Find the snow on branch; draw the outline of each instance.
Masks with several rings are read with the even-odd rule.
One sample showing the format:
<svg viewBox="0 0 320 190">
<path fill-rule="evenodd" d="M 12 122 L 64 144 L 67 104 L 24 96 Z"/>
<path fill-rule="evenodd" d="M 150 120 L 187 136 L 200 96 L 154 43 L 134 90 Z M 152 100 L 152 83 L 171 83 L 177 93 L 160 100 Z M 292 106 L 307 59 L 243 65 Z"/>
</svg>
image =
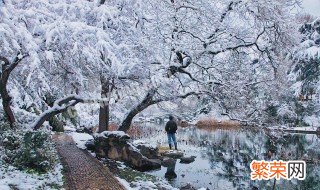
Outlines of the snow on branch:
<svg viewBox="0 0 320 190">
<path fill-rule="evenodd" d="M 198 96 L 202 94 L 201 92 L 191 92 L 181 95 L 167 97 L 156 99 L 151 101 L 152 104 L 155 104 L 166 101 L 171 101 L 177 99 L 184 99 L 190 96 Z"/>
<path fill-rule="evenodd" d="M 34 130 L 38 130 L 46 120 L 47 120 L 55 115 L 65 112 L 68 108 L 74 106 L 79 103 L 81 103 L 85 101 L 84 99 L 76 95 L 71 95 L 64 98 L 55 101 L 53 107 L 50 108 L 41 114 L 37 120 L 36 120 L 32 126 L 32 127 Z"/>
<path fill-rule="evenodd" d="M 9 77 L 10 74 L 21 61 L 28 56 L 28 54 L 24 54 L 24 55 L 19 52 L 12 62 L 10 64 L 10 61 L 6 58 L 2 56 L 0 56 L 0 61 L 4 62 L 1 69 L 2 73 L 1 74 L 1 79 L 5 81 L 7 81 Z"/>
<path fill-rule="evenodd" d="M 3 61 L 4 62 L 4 66 L 6 66 L 10 64 L 9 60 L 7 58 L 0 56 L 0 61 Z"/>
</svg>

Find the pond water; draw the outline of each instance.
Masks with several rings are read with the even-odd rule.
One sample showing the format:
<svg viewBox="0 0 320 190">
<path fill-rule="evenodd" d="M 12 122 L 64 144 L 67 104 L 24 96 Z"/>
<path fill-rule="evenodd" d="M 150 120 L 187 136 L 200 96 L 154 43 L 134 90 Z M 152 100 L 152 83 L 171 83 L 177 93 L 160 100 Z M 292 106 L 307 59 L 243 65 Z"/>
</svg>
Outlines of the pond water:
<svg viewBox="0 0 320 190">
<path fill-rule="evenodd" d="M 319 163 L 320 157 L 320 139 L 316 135 L 300 134 L 275 134 L 271 135 L 261 130 L 236 129 L 230 130 L 217 129 L 213 130 L 201 130 L 194 127 L 188 128 L 181 128 L 177 131 L 178 145 L 178 149 L 182 150 L 186 156 L 196 156 L 195 162 L 188 164 L 179 163 L 179 158 L 174 167 L 168 168 L 162 167 L 161 170 L 147 172 L 158 177 L 165 177 L 166 172 L 173 171 L 176 173 L 177 177 L 173 179 L 167 179 L 171 185 L 178 188 L 184 186 L 189 183 L 196 188 L 219 189 L 269 189 L 273 189 L 274 183 L 275 182 L 275 189 L 298 189 L 296 190 L 320 189 L 320 167 Z M 250 180 L 250 164 L 252 160 L 307 160 L 306 179 L 301 181 L 297 180 L 282 180 L 277 181 L 273 180 Z M 159 125 L 147 123 L 143 127 L 143 131 L 139 136 L 133 138 L 143 140 L 147 142 L 160 144 L 167 147 L 166 134 L 163 130 L 163 125 Z"/>
</svg>

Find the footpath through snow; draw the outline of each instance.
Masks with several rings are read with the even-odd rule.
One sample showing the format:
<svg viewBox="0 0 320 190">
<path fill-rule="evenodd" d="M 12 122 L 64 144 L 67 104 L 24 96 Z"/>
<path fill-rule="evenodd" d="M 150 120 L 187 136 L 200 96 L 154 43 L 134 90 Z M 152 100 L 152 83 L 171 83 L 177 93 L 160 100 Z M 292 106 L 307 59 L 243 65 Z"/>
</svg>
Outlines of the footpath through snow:
<svg viewBox="0 0 320 190">
<path fill-rule="evenodd" d="M 93 190 L 97 189 L 102 190 L 123 190 L 125 189 L 109 170 L 95 158 L 85 151 L 78 148 L 75 144 L 71 137 L 65 134 L 57 134 L 53 136 L 53 139 L 56 144 L 57 150 L 64 168 L 66 180 L 66 188 L 69 189 L 85 190 L 89 189 Z"/>
</svg>

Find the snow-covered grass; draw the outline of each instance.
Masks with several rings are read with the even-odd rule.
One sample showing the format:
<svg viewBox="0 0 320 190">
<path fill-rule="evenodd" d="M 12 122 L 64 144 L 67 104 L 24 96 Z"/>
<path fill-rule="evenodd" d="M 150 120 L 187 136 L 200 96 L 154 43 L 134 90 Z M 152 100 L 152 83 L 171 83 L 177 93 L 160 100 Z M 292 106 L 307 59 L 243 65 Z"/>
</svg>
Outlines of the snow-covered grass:
<svg viewBox="0 0 320 190">
<path fill-rule="evenodd" d="M 74 132 L 70 133 L 70 134 L 78 147 L 81 149 L 86 149 L 85 143 L 90 140 L 93 140 L 93 136 L 90 135 L 86 133 L 81 133 Z"/>
<path fill-rule="evenodd" d="M 29 173 L 25 171 L 21 171 L 14 167 L 6 164 L 4 163 L 0 160 L 1 165 L 0 170 L 0 189 L 3 190 L 9 190 L 13 189 L 26 190 L 43 189 L 47 190 L 56 189 L 63 189 L 63 183 L 62 166 L 59 162 L 52 170 L 45 174 Z"/>
<path fill-rule="evenodd" d="M 165 189 L 168 190 L 178 190 L 178 189 L 173 187 L 165 181 L 161 180 L 160 180 L 157 182 L 146 181 L 140 180 L 135 181 L 130 183 L 124 179 L 117 177 L 116 177 L 121 184 L 128 190 L 142 190 L 140 189 L 149 190 Z"/>
<path fill-rule="evenodd" d="M 165 181 L 159 180 L 161 181 L 156 182 L 146 181 L 137 181 L 129 183 L 129 182 L 121 178 L 117 177 L 116 177 L 121 184 L 128 190 L 142 190 L 140 189 L 149 190 L 155 190 L 159 189 L 170 190 L 178 190 L 178 188 L 175 188 L 173 187 Z M 197 190 L 206 190 L 206 188 L 201 188 Z"/>
</svg>

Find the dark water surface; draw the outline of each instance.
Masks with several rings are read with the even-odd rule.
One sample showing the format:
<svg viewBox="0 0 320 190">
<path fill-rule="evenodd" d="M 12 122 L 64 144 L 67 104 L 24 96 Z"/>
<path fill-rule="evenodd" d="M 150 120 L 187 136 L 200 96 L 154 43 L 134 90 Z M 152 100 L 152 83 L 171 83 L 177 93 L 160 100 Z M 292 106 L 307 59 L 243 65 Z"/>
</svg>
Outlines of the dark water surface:
<svg viewBox="0 0 320 190">
<path fill-rule="evenodd" d="M 186 156 L 196 156 L 195 162 L 188 164 L 179 163 L 179 158 L 174 168 L 168 168 L 164 167 L 160 170 L 149 172 L 149 173 L 158 177 L 165 177 L 166 172 L 174 171 L 178 177 L 174 179 L 168 179 L 169 183 L 178 188 L 189 183 L 197 188 L 220 189 L 273 189 L 274 180 L 268 180 L 254 181 L 250 180 L 250 164 L 252 160 L 303 160 L 307 161 L 306 179 L 302 181 L 294 180 L 282 180 L 276 181 L 275 189 L 280 189 L 307 190 L 311 189 L 320 190 L 320 167 L 319 163 L 320 157 L 320 139 L 316 135 L 300 134 L 267 134 L 262 130 L 250 130 L 246 129 L 228 130 L 217 129 L 213 130 L 201 130 L 194 127 L 179 129 L 177 134 L 178 142 L 178 148 L 184 152 Z M 163 146 L 167 146 L 166 139 L 166 135 L 163 131 L 163 126 L 152 124 L 146 124 L 140 137 L 135 137 L 145 141 Z"/>
</svg>

